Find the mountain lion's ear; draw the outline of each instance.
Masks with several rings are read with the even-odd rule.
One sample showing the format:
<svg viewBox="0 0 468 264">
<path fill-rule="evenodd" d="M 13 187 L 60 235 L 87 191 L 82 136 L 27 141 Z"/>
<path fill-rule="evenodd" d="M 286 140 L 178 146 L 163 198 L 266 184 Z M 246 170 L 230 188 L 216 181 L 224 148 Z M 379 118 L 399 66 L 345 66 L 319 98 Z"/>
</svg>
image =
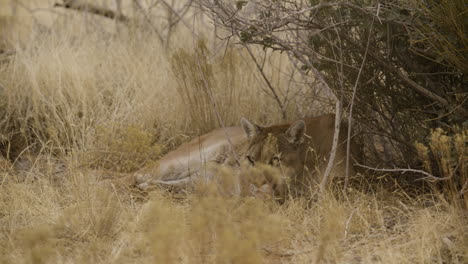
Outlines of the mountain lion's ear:
<svg viewBox="0 0 468 264">
<path fill-rule="evenodd" d="M 257 135 L 260 131 L 260 127 L 246 119 L 247 118 L 242 117 L 240 122 L 243 129 L 248 139 L 251 139 Z"/>
<path fill-rule="evenodd" d="M 306 128 L 305 127 L 305 122 L 301 120 L 299 120 L 292 124 L 285 133 L 286 137 L 290 143 L 300 143 L 303 141 Z"/>
</svg>

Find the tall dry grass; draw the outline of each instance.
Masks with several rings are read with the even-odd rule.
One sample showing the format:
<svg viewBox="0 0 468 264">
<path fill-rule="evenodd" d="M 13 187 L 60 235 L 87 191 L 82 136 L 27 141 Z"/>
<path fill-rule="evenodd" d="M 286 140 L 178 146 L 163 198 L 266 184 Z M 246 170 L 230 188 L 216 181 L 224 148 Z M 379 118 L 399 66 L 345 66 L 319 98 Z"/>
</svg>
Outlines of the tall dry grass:
<svg viewBox="0 0 468 264">
<path fill-rule="evenodd" d="M 216 110 L 227 125 L 236 125 L 241 116 L 265 123 L 280 122 L 281 114 L 273 99 L 263 93 L 264 85 L 255 68 L 240 49 L 229 47 L 224 56 L 217 54 L 181 32 L 173 36 L 173 42 L 182 44 L 166 49 L 151 32 L 105 31 L 87 26 L 77 14 L 54 19 L 48 31 L 27 27 L 27 41 L 5 35 L 16 52 L 10 59 L 0 62 L 0 142 L 2 154 L 0 161 L 0 263 L 465 263 L 468 257 L 468 226 L 465 210 L 452 206 L 436 195 L 409 196 L 404 190 L 397 188 L 392 192 L 378 186 L 372 186 L 372 192 L 357 187 L 345 196 L 336 188 L 314 202 L 300 197 L 280 204 L 246 197 L 230 198 L 209 192 L 198 192 L 180 197 L 160 189 L 145 195 L 134 190 L 115 188 L 104 183 L 99 169 L 107 170 L 107 174 L 116 175 L 154 164 L 160 156 L 192 136 L 219 127 Z M 267 68 L 266 72 L 280 87 L 289 79 L 280 73 L 288 69 L 281 57 L 272 56 L 271 62 L 283 62 Z M 288 108 L 288 116 L 294 120 L 298 111 L 293 105 Z"/>
<path fill-rule="evenodd" d="M 158 42 L 156 36 L 149 32 L 108 35 L 98 31 L 82 30 L 72 31 L 79 23 L 67 20 L 60 21 L 48 32 L 33 37 L 25 47 L 17 46 L 14 59 L 3 64 L 1 75 L 4 90 L 2 94 L 3 126 L 2 134 L 6 136 L 18 136 L 24 141 L 19 148 L 36 143 L 53 151 L 64 153 L 70 150 L 93 148 L 100 129 L 104 133 L 113 134 L 115 130 L 120 130 L 122 125 L 139 127 L 144 130 L 148 130 L 162 142 L 181 135 L 203 133 L 219 125 L 207 94 L 211 94 L 226 125 L 238 125 L 240 117 L 245 116 L 265 122 L 278 122 L 277 107 L 270 98 L 261 96 L 260 83 L 257 78 L 254 65 L 246 61 L 239 50 L 230 50 L 225 57 L 207 53 L 199 56 L 203 49 L 200 45 L 184 49 L 165 50 Z M 200 62 L 204 68 L 212 68 L 207 76 L 196 76 Z M 188 42 L 182 34 L 180 42 Z M 19 135 L 11 135 L 13 131 L 20 131 Z M 199 83 L 201 77 L 205 78 L 203 85 Z"/>
</svg>

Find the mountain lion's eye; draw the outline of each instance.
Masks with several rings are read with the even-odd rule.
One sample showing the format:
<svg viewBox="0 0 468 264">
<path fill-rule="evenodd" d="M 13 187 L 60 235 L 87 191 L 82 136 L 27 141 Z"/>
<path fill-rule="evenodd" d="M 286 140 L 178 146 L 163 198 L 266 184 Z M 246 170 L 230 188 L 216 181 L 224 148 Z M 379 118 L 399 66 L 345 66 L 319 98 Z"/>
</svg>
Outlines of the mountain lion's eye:
<svg viewBox="0 0 468 264">
<path fill-rule="evenodd" d="M 247 158 L 251 165 L 255 165 L 255 161 L 252 156 L 248 156 L 245 158 Z"/>
</svg>

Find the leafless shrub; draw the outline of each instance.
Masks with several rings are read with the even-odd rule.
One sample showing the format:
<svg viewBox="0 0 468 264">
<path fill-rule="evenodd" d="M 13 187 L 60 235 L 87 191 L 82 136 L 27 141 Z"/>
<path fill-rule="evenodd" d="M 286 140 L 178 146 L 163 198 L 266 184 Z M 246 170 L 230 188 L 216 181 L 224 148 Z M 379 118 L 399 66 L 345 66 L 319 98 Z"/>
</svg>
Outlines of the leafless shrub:
<svg viewBox="0 0 468 264">
<path fill-rule="evenodd" d="M 345 111 L 354 102 L 353 118 L 358 122 L 365 136 L 367 164 L 401 166 L 415 165 L 415 152 L 413 142 L 424 139 L 431 128 L 441 127 L 453 132 L 452 125 L 462 125 L 468 116 L 466 109 L 468 96 L 464 90 L 466 85 L 466 54 L 467 44 L 465 31 L 466 7 L 463 1 L 429 1 L 418 3 L 403 1 L 381 1 L 370 3 L 362 0 L 325 2 L 321 1 L 219 1 L 199 0 L 200 7 L 209 14 L 216 25 L 225 29 L 224 39 L 235 37 L 244 45 L 258 45 L 265 48 L 288 53 L 293 61 L 306 74 L 312 75 L 339 99 L 343 100 Z M 353 98 L 353 90 L 356 86 L 356 94 Z"/>
</svg>

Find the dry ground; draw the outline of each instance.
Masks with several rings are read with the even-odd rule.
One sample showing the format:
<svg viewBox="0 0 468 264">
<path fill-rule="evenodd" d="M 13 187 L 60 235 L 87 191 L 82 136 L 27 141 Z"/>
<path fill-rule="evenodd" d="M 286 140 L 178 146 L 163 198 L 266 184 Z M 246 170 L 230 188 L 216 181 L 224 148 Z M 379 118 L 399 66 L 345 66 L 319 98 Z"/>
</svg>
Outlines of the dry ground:
<svg viewBox="0 0 468 264">
<path fill-rule="evenodd" d="M 193 136 L 210 130 L 218 125 L 208 94 L 213 94 L 217 102 L 217 109 L 228 125 L 235 125 L 242 116 L 267 124 L 281 121 L 281 115 L 273 99 L 264 93 L 265 85 L 244 51 L 230 47 L 223 56 L 216 56 L 209 51 L 210 41 L 203 43 L 195 41 L 183 29 L 175 35 L 170 48 L 164 48 L 151 32 L 121 30 L 118 34 L 99 19 L 83 22 L 79 14 L 47 18 L 48 29 L 36 26 L 25 13 L 13 21 L 6 11 L 8 7 L 4 2 L 0 27 L 12 29 L 3 31 L 2 50 L 16 50 L 13 55 L 0 57 L 0 143 L 2 154 L 0 161 L 0 263 L 465 263 L 468 259 L 468 223 L 466 211 L 453 207 L 440 196 L 429 192 L 414 192 L 402 187 L 388 177 L 368 183 L 369 176 L 359 177 L 345 195 L 337 185 L 315 200 L 293 199 L 281 204 L 249 198 L 226 198 L 210 192 L 179 196 L 162 190 L 144 194 L 132 189 L 114 187 L 102 181 L 102 176 L 117 177 L 145 166 L 154 166 L 160 156 Z M 272 54 L 267 74 L 279 88 L 289 82 L 288 67 L 284 56 Z M 294 120 L 300 113 L 300 102 L 292 101 L 287 107 L 288 118 Z M 200 68 L 203 73 L 204 82 L 200 82 Z"/>
</svg>

